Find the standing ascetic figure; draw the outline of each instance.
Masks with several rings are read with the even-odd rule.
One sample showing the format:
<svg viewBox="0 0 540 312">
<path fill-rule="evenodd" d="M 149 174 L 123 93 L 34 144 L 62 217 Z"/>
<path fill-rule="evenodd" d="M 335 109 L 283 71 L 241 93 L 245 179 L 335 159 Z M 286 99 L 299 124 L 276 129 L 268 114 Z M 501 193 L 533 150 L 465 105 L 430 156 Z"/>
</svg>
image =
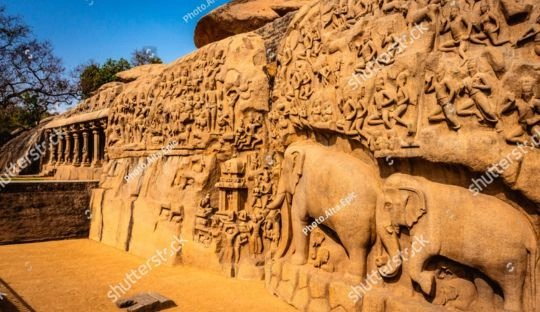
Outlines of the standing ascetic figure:
<svg viewBox="0 0 540 312">
<path fill-rule="evenodd" d="M 397 173 L 387 178 L 383 186 L 384 195 L 379 202 L 377 209 L 377 233 L 388 256 L 382 254 L 376 261 L 382 276 L 389 277 L 396 276 L 403 262 L 411 279 L 419 285 L 425 294 L 431 294 L 435 279 L 434 272 L 424 270 L 429 259 L 436 256 L 441 256 L 478 270 L 500 286 L 503 293 L 505 311 L 535 311 L 536 290 L 535 270 L 538 259 L 536 234 L 531 223 L 523 212 L 492 196 L 480 194 L 475 195 L 465 188 L 432 182 L 424 178 Z M 421 250 L 409 256 L 406 262 L 401 260 L 400 229 L 407 229 L 410 236 L 427 241 Z M 507 271 L 511 263 L 512 271 Z"/>
<path fill-rule="evenodd" d="M 334 230 L 346 251 L 349 257 L 348 273 L 356 277 L 364 277 L 366 273 L 366 262 L 368 251 L 374 242 L 375 236 L 375 209 L 377 199 L 381 192 L 381 188 L 378 172 L 371 166 L 348 154 L 310 142 L 297 142 L 289 146 L 285 152 L 276 197 L 272 203 L 268 205 L 268 209 L 278 209 L 282 207 L 283 234 L 277 256 L 287 248 L 292 235 L 295 248 L 295 252 L 291 260 L 293 264 L 305 264 L 308 256 L 308 247 L 309 233 L 305 230 L 311 218 L 316 219 L 322 217 L 326 220 L 321 224 Z M 330 209 L 339 205 L 349 194 L 355 194 L 354 200 L 334 213 L 329 213 Z M 288 227 L 292 224 L 292 234 Z"/>
</svg>

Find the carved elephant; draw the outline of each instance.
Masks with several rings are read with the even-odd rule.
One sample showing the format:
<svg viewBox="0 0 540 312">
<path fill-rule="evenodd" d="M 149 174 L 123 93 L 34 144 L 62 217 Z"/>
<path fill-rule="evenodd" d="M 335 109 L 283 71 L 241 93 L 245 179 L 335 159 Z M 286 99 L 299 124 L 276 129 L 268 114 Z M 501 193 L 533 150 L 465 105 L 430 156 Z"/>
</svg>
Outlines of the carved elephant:
<svg viewBox="0 0 540 312">
<path fill-rule="evenodd" d="M 327 227 L 334 231 L 347 253 L 349 258 L 347 273 L 358 279 L 364 277 L 366 273 L 366 262 L 368 250 L 373 244 L 376 238 L 375 227 L 375 210 L 378 197 L 381 193 L 381 182 L 375 166 L 371 166 L 351 155 L 309 142 L 300 142 L 292 144 L 286 151 L 281 166 L 281 170 L 276 197 L 268 207 L 270 209 L 281 209 L 282 213 L 283 234 L 278 248 L 277 257 L 283 256 L 288 249 L 292 239 L 293 246 L 295 251 L 291 260 L 293 264 L 300 265 L 306 263 L 308 255 L 308 235 L 307 226 L 313 219 L 323 220 L 321 228 Z M 344 199 L 351 193 L 355 193 L 354 200 L 344 203 Z M 339 205 L 341 209 L 331 209 Z"/>
<path fill-rule="evenodd" d="M 436 183 L 420 177 L 396 173 L 387 178 L 383 185 L 383 196 L 378 204 L 376 215 L 377 221 L 377 233 L 382 243 L 381 254 L 376 261 L 381 275 L 385 277 L 396 276 L 402 264 L 407 267 L 411 279 L 419 285 L 424 293 L 431 295 L 434 281 L 433 273 L 423 270 L 429 259 L 435 256 L 442 256 L 473 268 L 477 269 L 501 287 L 504 298 L 504 310 L 509 311 L 534 311 L 535 291 L 536 282 L 535 277 L 537 257 L 537 238 L 533 226 L 524 213 L 497 198 L 481 194 L 475 195 L 466 188 Z M 416 250 L 410 255 L 403 252 L 400 245 L 400 233 L 402 229 L 407 229 L 412 240 L 420 237 L 427 242 L 420 250 Z M 524 300 L 529 302 L 527 310 L 523 310 Z M 528 275 L 528 287 L 524 286 Z"/>
</svg>

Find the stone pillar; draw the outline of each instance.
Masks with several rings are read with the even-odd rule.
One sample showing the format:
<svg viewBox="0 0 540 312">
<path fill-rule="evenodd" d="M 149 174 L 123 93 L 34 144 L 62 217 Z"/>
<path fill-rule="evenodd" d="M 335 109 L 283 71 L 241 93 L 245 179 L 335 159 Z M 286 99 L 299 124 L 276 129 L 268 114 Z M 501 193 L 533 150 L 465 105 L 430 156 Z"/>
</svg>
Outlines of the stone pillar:
<svg viewBox="0 0 540 312">
<path fill-rule="evenodd" d="M 101 165 L 100 156 L 101 158 L 100 148 L 101 144 L 100 143 L 100 130 L 99 123 L 95 121 L 91 123 L 91 127 L 93 136 L 93 156 L 92 167 L 98 167 Z"/>
<path fill-rule="evenodd" d="M 56 132 L 57 131 L 51 130 L 49 132 L 48 138 L 49 142 L 49 146 L 48 150 L 49 154 L 49 160 L 48 165 L 53 166 L 56 162 L 56 147 L 54 143 L 54 137 L 57 136 L 58 136 Z M 56 139 L 56 142 L 58 142 L 58 139 Z"/>
<path fill-rule="evenodd" d="M 107 125 L 108 119 L 101 119 L 100 122 L 104 138 L 103 147 L 104 145 L 103 152 L 103 160 L 104 162 L 108 162 L 108 156 L 107 137 L 106 138 L 107 130 Z"/>
<path fill-rule="evenodd" d="M 61 133 L 60 134 L 58 138 L 57 151 L 57 156 L 58 162 L 57 162 L 59 165 L 63 163 L 64 161 L 64 149 L 65 133 L 61 127 L 57 133 Z"/>
<path fill-rule="evenodd" d="M 72 126 L 73 136 L 73 142 L 74 140 L 73 147 L 73 165 L 76 166 L 80 166 L 81 164 L 80 143 L 80 134 L 79 130 L 80 130 L 78 125 L 74 125 Z"/>
<path fill-rule="evenodd" d="M 72 163 L 72 155 L 71 134 L 72 134 L 71 130 L 67 127 L 65 129 L 65 141 L 64 160 L 64 164 L 68 164 L 68 165 Z"/>
<path fill-rule="evenodd" d="M 82 164 L 85 168 L 90 166 L 89 155 L 89 137 L 88 128 L 86 124 L 82 124 L 84 125 L 81 125 L 81 129 L 83 138 L 82 153 Z"/>
</svg>

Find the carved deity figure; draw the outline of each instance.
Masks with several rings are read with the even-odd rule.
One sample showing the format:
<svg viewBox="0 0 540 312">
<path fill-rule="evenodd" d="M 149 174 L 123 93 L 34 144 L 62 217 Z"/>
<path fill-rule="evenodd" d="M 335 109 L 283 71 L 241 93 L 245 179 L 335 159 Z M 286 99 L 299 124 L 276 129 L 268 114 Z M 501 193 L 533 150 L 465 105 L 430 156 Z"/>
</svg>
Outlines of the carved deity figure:
<svg viewBox="0 0 540 312">
<path fill-rule="evenodd" d="M 499 46 L 509 42 L 509 39 L 500 39 L 499 37 L 501 30 L 501 25 L 498 19 L 491 11 L 491 8 L 488 2 L 482 2 L 480 6 L 480 15 L 478 18 L 479 23 L 473 25 L 474 27 L 475 33 L 471 35 L 470 40 L 471 42 L 483 45 L 488 45 L 485 41 L 487 38 L 493 46 Z"/>
<path fill-rule="evenodd" d="M 209 235 L 210 229 L 211 217 L 215 209 L 211 207 L 210 200 L 210 195 L 211 194 L 207 193 L 200 203 L 195 213 L 195 238 L 198 242 L 202 243 L 209 244 L 209 240 L 211 239 L 211 235 Z"/>
<path fill-rule="evenodd" d="M 410 76 L 409 72 L 406 70 L 399 73 L 396 79 L 398 87 L 397 90 L 397 104 L 395 109 L 392 113 L 390 117 L 396 121 L 397 123 L 407 127 L 409 136 L 414 133 L 414 128 L 413 130 L 414 123 L 404 121 L 403 116 L 407 111 L 409 105 L 414 105 L 415 107 L 416 103 L 412 94 L 413 92 L 410 87 L 408 83 L 409 76 Z"/>
<path fill-rule="evenodd" d="M 336 124 L 337 129 L 345 133 L 349 133 L 354 122 L 357 113 L 355 104 L 351 96 L 349 96 L 345 99 L 342 99 L 339 104 L 339 109 L 341 113 L 342 117 Z"/>
<path fill-rule="evenodd" d="M 446 120 L 451 128 L 456 131 L 461 128 L 461 126 L 458 120 L 454 103 L 456 97 L 457 81 L 444 72 L 438 73 L 436 75 L 430 74 L 426 77 L 424 92 L 428 93 L 435 92 L 435 94 L 438 106 L 434 111 L 429 114 L 428 120 L 431 122 L 438 122 Z"/>
<path fill-rule="evenodd" d="M 207 126 L 210 131 L 216 131 L 217 112 L 220 92 L 216 89 L 216 85 L 215 81 L 211 81 L 207 83 L 205 97 L 206 107 L 208 120 L 207 118 Z"/>
<path fill-rule="evenodd" d="M 525 143 L 527 140 L 523 137 L 527 133 L 533 135 L 540 136 L 540 98 L 535 95 L 534 88 L 536 84 L 536 79 L 529 77 L 525 77 L 521 79 L 521 90 L 519 97 L 517 97 L 513 94 L 509 94 L 505 96 L 503 104 L 502 113 L 506 113 L 516 109 L 518 116 L 519 125 L 506 134 L 506 138 L 507 142 L 515 144 L 518 143 Z"/>
<path fill-rule="evenodd" d="M 455 7 L 451 8 L 448 20 L 445 20 L 440 28 L 440 33 L 443 34 L 450 32 L 451 38 L 450 40 L 442 41 L 439 46 L 439 50 L 443 52 L 457 52 L 463 60 L 466 58 L 465 53 L 468 49 L 467 42 L 470 38 L 470 36 L 472 29 L 472 24 L 467 17 L 461 14 L 459 8 Z"/>
<path fill-rule="evenodd" d="M 373 97 L 373 103 L 376 109 L 373 113 L 369 116 L 367 121 L 369 125 L 377 125 L 384 124 L 387 129 L 392 129 L 392 124 L 390 118 L 392 115 L 396 101 L 395 95 L 386 88 L 385 87 L 385 78 L 381 75 L 377 80 L 375 88 L 375 93 Z"/>
<path fill-rule="evenodd" d="M 490 123 L 497 123 L 498 119 L 492 104 L 492 102 L 487 95 L 491 93 L 493 88 L 490 81 L 497 78 L 491 77 L 487 73 L 479 72 L 477 60 L 473 59 L 468 61 L 467 65 L 469 76 L 464 81 L 465 90 L 470 97 L 461 106 L 456 114 L 463 116 L 476 115 L 480 121 L 486 121 Z M 476 110 L 471 108 L 476 107 Z"/>
</svg>

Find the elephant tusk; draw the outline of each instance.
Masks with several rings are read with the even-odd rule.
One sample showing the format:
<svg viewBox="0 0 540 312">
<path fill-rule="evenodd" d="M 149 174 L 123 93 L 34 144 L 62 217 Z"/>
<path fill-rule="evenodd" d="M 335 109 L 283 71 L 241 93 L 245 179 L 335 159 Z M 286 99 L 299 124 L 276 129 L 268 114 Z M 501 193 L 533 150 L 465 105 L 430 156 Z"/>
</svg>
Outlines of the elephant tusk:
<svg viewBox="0 0 540 312">
<path fill-rule="evenodd" d="M 393 272 L 389 273 L 384 269 L 387 268 L 388 264 L 386 264 L 386 265 L 379 268 L 378 269 L 379 274 L 384 278 L 392 278 L 396 276 L 397 276 L 399 270 L 393 270 Z"/>
</svg>

